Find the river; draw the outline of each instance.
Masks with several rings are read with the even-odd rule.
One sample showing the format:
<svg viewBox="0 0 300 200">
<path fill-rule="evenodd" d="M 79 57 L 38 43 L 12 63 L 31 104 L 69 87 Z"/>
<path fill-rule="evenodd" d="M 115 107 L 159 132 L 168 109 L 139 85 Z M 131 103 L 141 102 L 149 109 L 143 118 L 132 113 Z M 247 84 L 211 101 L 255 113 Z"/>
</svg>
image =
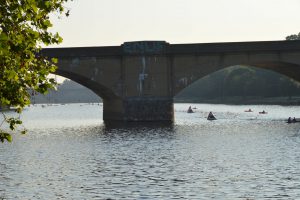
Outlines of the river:
<svg viewBox="0 0 300 200">
<path fill-rule="evenodd" d="M 300 117 L 300 106 L 238 106 L 203 104 L 175 104 L 175 123 L 171 126 L 144 125 L 114 128 L 104 126 L 102 119 L 102 104 L 67 104 L 65 105 L 37 105 L 26 108 L 21 116 L 25 127 L 30 131 L 25 135 L 14 135 L 14 142 L 0 144 L 0 199 L 81 199 L 219 199 L 242 199 L 246 200 L 255 199 L 300 199 L 300 123 L 287 124 L 283 121 L 290 117 Z M 206 121 L 208 111 L 212 111 L 218 120 L 212 121 Z M 185 112 L 189 105 L 196 108 L 195 113 L 189 114 Z M 249 113 L 243 111 L 250 108 L 255 112 Z M 265 115 L 257 113 L 263 110 L 268 111 Z"/>
</svg>

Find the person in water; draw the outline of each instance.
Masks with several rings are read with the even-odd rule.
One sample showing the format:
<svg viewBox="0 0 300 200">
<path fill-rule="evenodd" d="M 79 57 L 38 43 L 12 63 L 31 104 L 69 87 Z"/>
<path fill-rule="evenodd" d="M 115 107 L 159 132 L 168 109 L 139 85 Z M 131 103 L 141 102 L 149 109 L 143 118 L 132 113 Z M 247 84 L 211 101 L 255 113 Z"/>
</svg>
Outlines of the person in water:
<svg viewBox="0 0 300 200">
<path fill-rule="evenodd" d="M 294 122 L 297 122 L 295 116 L 292 121 L 292 122 L 296 123 Z"/>
<path fill-rule="evenodd" d="M 290 123 L 292 123 L 292 121 L 291 117 L 289 117 L 287 122 Z"/>
</svg>

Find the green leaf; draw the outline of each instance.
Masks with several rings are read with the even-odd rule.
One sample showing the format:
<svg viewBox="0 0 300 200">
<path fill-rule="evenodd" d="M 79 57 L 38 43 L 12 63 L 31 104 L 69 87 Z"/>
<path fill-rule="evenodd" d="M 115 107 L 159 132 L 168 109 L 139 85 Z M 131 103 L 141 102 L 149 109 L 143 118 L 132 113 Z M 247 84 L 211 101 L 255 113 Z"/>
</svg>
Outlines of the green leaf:
<svg viewBox="0 0 300 200">
<path fill-rule="evenodd" d="M 8 40 L 8 36 L 4 33 L 2 32 L 0 35 L 0 41 L 3 42 Z"/>
<path fill-rule="evenodd" d="M 57 58 L 53 58 L 50 60 L 54 63 L 57 63 L 58 61 L 58 59 Z"/>
<path fill-rule="evenodd" d="M 12 136 L 9 134 L 7 134 L 6 137 L 6 139 L 8 142 L 12 142 Z"/>
</svg>

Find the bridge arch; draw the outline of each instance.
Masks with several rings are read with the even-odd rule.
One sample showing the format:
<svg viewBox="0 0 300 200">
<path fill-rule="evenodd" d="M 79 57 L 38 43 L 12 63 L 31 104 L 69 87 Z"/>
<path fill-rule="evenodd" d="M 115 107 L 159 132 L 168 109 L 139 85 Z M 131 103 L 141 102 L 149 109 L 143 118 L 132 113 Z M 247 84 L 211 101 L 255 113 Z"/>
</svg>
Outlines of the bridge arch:
<svg viewBox="0 0 300 200">
<path fill-rule="evenodd" d="M 300 65 L 292 63 L 279 61 L 261 61 L 257 62 L 245 62 L 247 63 L 234 62 L 230 64 L 218 65 L 215 66 L 205 70 L 204 72 L 201 67 L 197 67 L 193 70 L 191 74 L 187 76 L 179 76 L 179 78 L 175 78 L 175 82 L 174 87 L 175 85 L 174 96 L 178 94 L 187 87 L 195 82 L 200 79 L 208 75 L 227 68 L 234 66 L 243 66 L 254 67 L 272 71 L 281 74 L 290 78 L 298 82 L 300 82 Z M 188 73 L 185 70 L 185 74 Z"/>
<path fill-rule="evenodd" d="M 109 121 L 106 119 L 110 119 L 115 117 L 115 115 L 119 116 L 123 116 L 124 114 L 124 110 L 122 109 L 123 103 L 121 97 L 115 94 L 112 89 L 111 89 L 96 81 L 95 81 L 91 78 L 73 71 L 69 70 L 64 70 L 64 68 L 63 67 L 59 67 L 55 72 L 54 74 L 62 76 L 78 83 L 94 92 L 97 95 L 102 98 L 103 106 L 103 119 L 107 121 Z"/>
<path fill-rule="evenodd" d="M 114 99 L 118 98 L 111 89 L 108 88 L 102 85 L 95 81 L 91 80 L 91 79 L 77 73 L 75 73 L 68 71 L 63 70 L 58 68 L 55 72 L 54 74 L 61 76 L 62 76 L 78 83 L 84 86 L 92 91 L 97 95 L 103 99 L 107 100 Z"/>
<path fill-rule="evenodd" d="M 228 67 L 208 75 L 198 80 L 187 87 L 177 94 L 173 99 L 177 102 L 198 102 L 207 103 L 230 104 L 253 104 L 257 103 L 284 104 L 288 104 L 292 105 L 297 103 L 300 95 L 300 84 L 286 76 L 272 70 L 265 69 L 251 66 L 252 67 L 237 65 L 239 66 L 234 66 Z"/>
<path fill-rule="evenodd" d="M 300 70 L 300 65 L 298 64 L 294 64 L 294 63 L 275 61 L 277 62 L 267 61 L 263 61 L 265 62 L 250 63 L 246 66 L 251 66 L 264 69 L 273 71 L 286 76 L 298 82 L 300 82 L 300 76 L 299 78 Z"/>
</svg>

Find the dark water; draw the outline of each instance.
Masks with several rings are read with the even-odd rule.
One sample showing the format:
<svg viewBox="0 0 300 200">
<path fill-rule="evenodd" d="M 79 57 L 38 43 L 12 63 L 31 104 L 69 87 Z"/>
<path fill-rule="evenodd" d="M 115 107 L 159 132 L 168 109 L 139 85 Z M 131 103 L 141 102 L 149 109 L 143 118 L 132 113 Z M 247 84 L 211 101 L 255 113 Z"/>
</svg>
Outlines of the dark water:
<svg viewBox="0 0 300 200">
<path fill-rule="evenodd" d="M 189 104 L 176 104 L 176 121 L 174 125 L 159 127 L 155 125 L 147 126 L 143 125 L 130 127 L 108 128 L 102 124 L 102 105 L 72 104 L 53 106 L 38 106 L 27 108 L 22 117 L 26 127 L 30 130 L 28 135 L 22 136 L 16 135 L 13 144 L 0 144 L 0 199 L 183 199 L 300 199 L 300 123 L 288 124 L 283 121 L 288 117 L 300 117 L 300 107 L 262 106 L 250 106 L 254 113 L 244 113 L 249 106 L 237 106 L 194 104 L 197 108 L 195 113 L 189 114 L 185 112 Z M 204 118 L 211 109 L 219 120 L 213 121 L 208 121 Z M 268 111 L 267 115 L 258 114 L 262 109 Z"/>
</svg>

